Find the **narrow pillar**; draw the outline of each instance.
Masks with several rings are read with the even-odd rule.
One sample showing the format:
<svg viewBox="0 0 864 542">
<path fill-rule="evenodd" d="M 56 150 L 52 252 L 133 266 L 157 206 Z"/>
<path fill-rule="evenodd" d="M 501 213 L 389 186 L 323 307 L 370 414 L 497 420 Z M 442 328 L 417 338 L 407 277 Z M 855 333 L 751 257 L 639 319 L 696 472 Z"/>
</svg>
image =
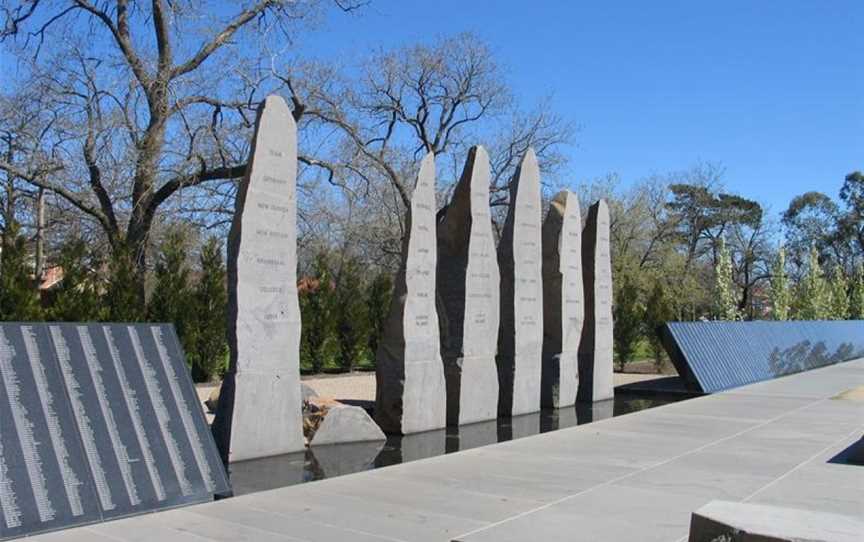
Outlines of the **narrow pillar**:
<svg viewBox="0 0 864 542">
<path fill-rule="evenodd" d="M 541 394 L 541 403 L 544 408 L 559 408 L 573 405 L 576 400 L 578 380 L 578 350 L 584 317 L 584 303 L 581 259 L 581 214 L 577 196 L 568 190 L 563 190 L 556 195 L 551 202 L 542 230 L 543 250 L 544 331 Z"/>
<path fill-rule="evenodd" d="M 223 381 L 218 407 L 212 429 L 224 461 L 236 461 L 283 454 L 304 449 L 299 372 L 299 347 L 301 324 L 296 285 L 296 187 L 297 153 L 296 127 L 291 112 L 283 98 L 269 95 L 259 108 L 246 175 L 239 186 L 228 246 L 228 336 L 230 352 L 229 370 Z"/>
<path fill-rule="evenodd" d="M 601 199 L 590 207 L 582 237 L 582 250 L 583 278 L 585 301 L 585 319 L 579 347 L 579 386 L 578 401 L 594 402 L 614 398 L 613 369 L 613 329 L 612 306 L 612 280 L 610 254 L 610 223 L 608 207 L 605 201 Z"/>
<path fill-rule="evenodd" d="M 540 175 L 535 152 L 529 149 L 523 159 L 511 185 L 510 203 L 498 250 L 499 267 L 501 272 L 500 297 L 501 314 L 498 343 L 499 400 L 498 405 L 499 416 L 508 417 L 534 412 L 540 410 L 541 362 L 543 333 L 541 227 Z"/>
<path fill-rule="evenodd" d="M 436 270 L 437 252 L 434 154 L 428 153 L 422 161 L 406 222 L 407 234 L 403 242 L 402 263 L 395 282 L 390 309 L 377 355 L 375 420 L 384 431 L 391 434 L 408 434 L 443 428 L 446 424 L 446 397 L 444 373 L 440 353 L 440 339 L 436 300 Z"/>
<path fill-rule="evenodd" d="M 498 380 L 495 357 L 497 348 L 499 313 L 499 272 L 489 205 L 490 169 L 488 155 L 482 146 L 471 147 L 461 178 L 455 188 L 451 201 L 438 224 L 438 259 L 437 288 L 440 307 L 441 349 L 444 364 L 447 389 L 447 423 L 452 426 L 490 420 L 497 418 Z"/>
</svg>

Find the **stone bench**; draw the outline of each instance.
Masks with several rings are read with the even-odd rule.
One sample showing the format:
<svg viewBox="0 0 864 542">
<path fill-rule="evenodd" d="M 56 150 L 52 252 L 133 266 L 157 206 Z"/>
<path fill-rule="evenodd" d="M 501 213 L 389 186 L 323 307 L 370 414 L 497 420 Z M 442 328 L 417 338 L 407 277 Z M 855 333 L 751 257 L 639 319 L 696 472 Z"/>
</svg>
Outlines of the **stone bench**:
<svg viewBox="0 0 864 542">
<path fill-rule="evenodd" d="M 690 542 L 826 542 L 860 542 L 864 536 L 864 522 L 857 518 L 837 514 L 765 505 L 715 500 L 692 513 L 689 538 Z"/>
</svg>

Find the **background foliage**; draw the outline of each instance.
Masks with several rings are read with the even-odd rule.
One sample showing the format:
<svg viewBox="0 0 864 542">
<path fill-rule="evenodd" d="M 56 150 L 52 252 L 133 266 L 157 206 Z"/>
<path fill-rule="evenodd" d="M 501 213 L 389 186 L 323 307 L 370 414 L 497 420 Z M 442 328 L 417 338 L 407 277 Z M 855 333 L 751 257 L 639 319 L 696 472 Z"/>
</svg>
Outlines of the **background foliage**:
<svg viewBox="0 0 864 542">
<path fill-rule="evenodd" d="M 337 1 L 230 3 L 155 0 L 151 3 L 12 0 L 0 3 L 0 47 L 15 65 L 0 93 L 0 320 L 128 321 L 163 320 L 176 324 L 196 380 L 211 378 L 224 369 L 226 298 L 224 246 L 238 181 L 244 174 L 256 107 L 267 94 L 280 93 L 290 103 L 299 129 L 298 228 L 298 286 L 303 323 L 300 364 L 306 372 L 372 369 L 402 244 L 405 212 L 419 160 L 426 152 L 435 151 L 440 205 L 448 200 L 470 145 L 484 143 L 491 157 L 491 201 L 495 231 L 502 225 L 512 175 L 527 147 L 535 148 L 541 164 L 545 199 L 564 186 L 575 190 L 585 207 L 603 196 L 610 207 L 618 367 L 649 357 L 658 368 L 664 359 L 654 331 L 662 321 L 722 318 L 864 318 L 864 174 L 837 171 L 837 178 L 813 181 L 836 190 L 797 195 L 777 217 L 753 200 L 724 190 L 725 170 L 720 163 L 706 162 L 640 179 L 575 179 L 562 150 L 576 142 L 577 130 L 542 98 L 530 103 L 513 95 L 500 60 L 485 42 L 472 34 L 458 34 L 373 52 L 353 64 L 333 64 L 292 54 L 291 45 L 327 18 L 365 7 L 365 2 Z"/>
</svg>

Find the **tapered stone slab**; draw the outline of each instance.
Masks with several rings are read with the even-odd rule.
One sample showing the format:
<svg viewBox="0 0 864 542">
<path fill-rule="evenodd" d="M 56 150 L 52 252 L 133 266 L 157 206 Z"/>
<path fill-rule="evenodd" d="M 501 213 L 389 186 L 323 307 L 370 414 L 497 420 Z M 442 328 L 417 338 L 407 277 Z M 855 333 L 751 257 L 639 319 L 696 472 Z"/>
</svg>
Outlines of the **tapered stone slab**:
<svg viewBox="0 0 864 542">
<path fill-rule="evenodd" d="M 446 397 L 444 373 L 440 353 L 440 338 L 436 302 L 436 268 L 437 252 L 434 154 L 428 153 L 422 161 L 406 222 L 407 233 L 403 245 L 403 258 L 395 283 L 390 309 L 377 355 L 375 420 L 385 432 L 393 434 L 407 434 L 443 428 L 446 424 Z"/>
<path fill-rule="evenodd" d="M 589 402 L 602 401 L 614 397 L 613 367 L 612 281 L 610 247 L 610 221 L 608 207 L 605 201 L 601 199 L 589 208 L 582 239 L 583 284 L 585 300 L 585 318 L 578 350 L 579 362 L 579 381 L 578 400 Z"/>
<path fill-rule="evenodd" d="M 499 394 L 498 415 L 506 417 L 539 411 L 540 407 L 542 341 L 543 337 L 542 279 L 540 174 L 534 150 L 528 149 L 511 185 L 510 205 L 498 249 L 498 258 L 501 275 L 500 290 L 501 320 L 499 330 L 497 363 L 499 376 Z"/>
<path fill-rule="evenodd" d="M 297 158 L 296 126 L 287 104 L 279 96 L 269 96 L 259 108 L 247 172 L 239 188 L 228 246 L 229 326 L 230 365 L 222 386 L 213 431 L 224 461 L 236 461 L 293 452 L 304 448 L 299 371 L 300 314 L 296 286 L 296 180 Z"/>
<path fill-rule="evenodd" d="M 541 405 L 545 408 L 559 408 L 573 405 L 576 400 L 578 380 L 578 349 L 584 317 L 584 300 L 581 261 L 581 214 L 577 196 L 567 189 L 558 193 L 553 199 L 542 228 L 543 248 L 543 269 L 544 331 L 541 394 Z"/>
<path fill-rule="evenodd" d="M 440 303 L 441 351 L 445 369 L 447 392 L 447 425 L 459 425 L 495 419 L 497 415 L 498 379 L 495 358 L 496 353 L 499 317 L 499 272 L 489 206 L 489 191 L 490 175 L 488 155 L 483 147 L 471 147 L 461 178 L 455 188 L 452 199 L 438 225 L 438 244 L 437 287 Z"/>
</svg>

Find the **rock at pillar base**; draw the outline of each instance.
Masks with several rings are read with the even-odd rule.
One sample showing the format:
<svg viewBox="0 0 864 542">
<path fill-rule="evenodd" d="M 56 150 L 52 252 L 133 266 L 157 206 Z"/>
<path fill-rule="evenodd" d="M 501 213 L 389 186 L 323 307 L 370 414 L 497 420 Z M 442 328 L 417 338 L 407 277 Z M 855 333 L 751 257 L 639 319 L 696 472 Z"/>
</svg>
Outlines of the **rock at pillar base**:
<svg viewBox="0 0 864 542">
<path fill-rule="evenodd" d="M 385 435 L 364 409 L 355 406 L 337 405 L 327 409 L 324 419 L 317 428 L 310 442 L 310 446 L 319 446 L 331 444 L 365 442 L 374 442 L 387 440 Z"/>
</svg>

